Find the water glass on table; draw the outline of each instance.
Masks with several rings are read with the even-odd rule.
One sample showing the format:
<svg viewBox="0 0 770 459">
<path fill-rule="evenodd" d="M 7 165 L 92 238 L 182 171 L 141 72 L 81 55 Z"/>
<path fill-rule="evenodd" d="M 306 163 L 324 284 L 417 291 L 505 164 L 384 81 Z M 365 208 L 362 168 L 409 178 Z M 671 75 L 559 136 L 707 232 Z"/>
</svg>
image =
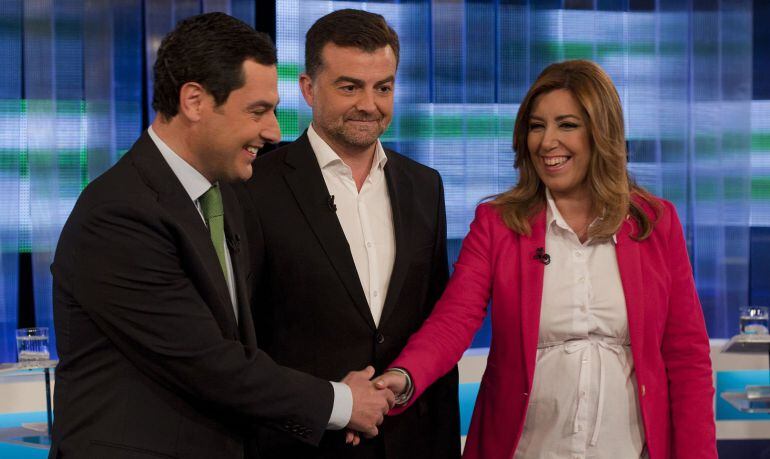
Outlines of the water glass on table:
<svg viewBox="0 0 770 459">
<path fill-rule="evenodd" d="M 769 314 L 768 307 L 758 306 L 747 306 L 740 309 L 740 333 L 746 335 L 753 335 L 768 334 L 769 322 Z"/>
<path fill-rule="evenodd" d="M 50 359 L 49 346 L 49 336 L 47 327 L 37 327 L 35 328 L 24 328 L 16 330 L 16 336 L 18 359 L 19 363 L 23 366 L 34 366 L 42 362 Z"/>
</svg>

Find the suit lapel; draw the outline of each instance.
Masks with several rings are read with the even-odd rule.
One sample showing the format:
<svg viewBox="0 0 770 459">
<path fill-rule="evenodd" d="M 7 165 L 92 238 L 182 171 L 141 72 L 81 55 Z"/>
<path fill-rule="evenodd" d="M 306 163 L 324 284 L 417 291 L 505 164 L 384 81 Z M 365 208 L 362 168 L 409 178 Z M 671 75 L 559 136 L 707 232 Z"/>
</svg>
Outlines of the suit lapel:
<svg viewBox="0 0 770 459">
<path fill-rule="evenodd" d="M 519 289 L 521 297 L 521 324 L 523 351 L 529 384 L 532 384 L 536 360 L 544 275 L 545 265 L 534 258 L 538 248 L 545 248 L 545 209 L 532 220 L 532 232 L 530 237 L 520 236 L 520 252 L 519 256 L 521 275 L 521 284 Z"/>
<path fill-rule="evenodd" d="M 349 295 L 359 313 L 372 329 L 376 328 L 357 273 L 347 240 L 335 212 L 330 209 L 328 203 L 329 193 L 306 133 L 290 145 L 285 161 L 289 167 L 284 176 L 285 180 L 308 224 L 314 233 Z"/>
<path fill-rule="evenodd" d="M 245 232 L 243 222 L 240 217 L 242 210 L 238 207 L 237 200 L 233 191 L 228 185 L 221 185 L 225 215 L 225 234 L 233 268 L 236 295 L 238 310 L 238 324 L 241 341 L 248 346 L 256 347 L 256 337 L 254 331 L 253 317 L 250 311 L 250 296 L 247 291 L 246 274 L 248 270 L 248 258 L 245 252 L 247 245 L 241 241 Z"/>
<path fill-rule="evenodd" d="M 643 317 L 644 291 L 642 284 L 643 280 L 639 247 L 639 243 L 629 237 L 636 228 L 629 218 L 623 224 L 617 238 L 616 249 L 617 261 L 625 298 L 629 328 L 629 333 L 634 361 L 641 362 L 644 343 L 644 324 Z"/>
<path fill-rule="evenodd" d="M 380 321 L 380 328 L 385 323 L 395 308 L 411 261 L 412 245 L 412 240 L 409 236 L 409 230 L 412 226 L 413 210 L 414 205 L 412 184 L 390 157 L 385 167 L 385 176 L 391 205 L 395 240 L 395 256 L 394 263 Z"/>
<path fill-rule="evenodd" d="M 179 248 L 182 253 L 180 257 L 183 264 L 187 255 L 186 250 L 191 250 L 195 259 L 199 262 L 209 285 L 196 285 L 201 295 L 210 307 L 214 316 L 225 332 L 236 333 L 235 320 L 226 281 L 205 224 L 195 205 L 147 133 L 145 131 L 137 142 L 135 148 L 137 154 L 132 158 L 135 165 L 147 184 L 158 193 L 158 202 L 168 213 L 181 231 L 191 242 L 191 247 L 183 247 Z"/>
</svg>

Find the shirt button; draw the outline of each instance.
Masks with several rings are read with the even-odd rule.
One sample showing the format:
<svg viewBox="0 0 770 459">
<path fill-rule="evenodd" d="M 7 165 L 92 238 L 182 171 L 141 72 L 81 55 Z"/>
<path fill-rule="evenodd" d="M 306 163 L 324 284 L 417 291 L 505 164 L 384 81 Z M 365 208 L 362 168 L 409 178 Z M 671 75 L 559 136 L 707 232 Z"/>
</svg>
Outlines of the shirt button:
<svg viewBox="0 0 770 459">
<path fill-rule="evenodd" d="M 374 297 L 377 297 L 378 295 L 378 291 L 374 291 L 373 294 Z"/>
<path fill-rule="evenodd" d="M 585 391 L 581 391 L 580 395 L 581 395 L 582 398 L 585 398 L 586 397 L 586 393 Z"/>
<path fill-rule="evenodd" d="M 584 283 L 585 278 L 586 277 L 580 276 L 577 280 L 577 281 L 582 283 L 583 281 Z"/>
<path fill-rule="evenodd" d="M 578 250 L 579 251 L 575 251 L 575 256 L 579 258 L 583 255 L 583 252 Z"/>
<path fill-rule="evenodd" d="M 371 248 L 373 244 L 371 242 L 367 242 L 366 245 L 368 248 Z"/>
</svg>

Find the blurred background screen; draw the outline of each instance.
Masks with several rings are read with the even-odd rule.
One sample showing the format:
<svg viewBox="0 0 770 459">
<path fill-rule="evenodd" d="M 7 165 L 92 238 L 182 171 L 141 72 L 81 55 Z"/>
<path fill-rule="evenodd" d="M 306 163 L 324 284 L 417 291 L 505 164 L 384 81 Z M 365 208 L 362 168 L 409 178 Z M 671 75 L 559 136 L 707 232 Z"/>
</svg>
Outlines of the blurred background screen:
<svg viewBox="0 0 770 459">
<path fill-rule="evenodd" d="M 280 121 L 284 140 L 294 140 L 308 125 L 311 113 L 299 94 L 297 80 L 304 67 L 304 33 L 318 17 L 339 8 L 359 8 L 383 14 L 401 36 L 401 59 L 397 77 L 395 117 L 383 140 L 390 147 L 440 171 L 445 183 L 450 262 L 454 260 L 479 200 L 508 189 L 517 179 L 511 145 L 513 123 L 519 102 L 540 71 L 551 62 L 582 57 L 596 61 L 610 74 L 620 93 L 625 112 L 631 172 L 639 184 L 675 203 L 683 224 L 710 336 L 723 339 L 736 333 L 739 306 L 770 301 L 770 280 L 762 269 L 770 235 L 770 87 L 767 81 L 769 38 L 762 25 L 770 18 L 767 6 L 744 0 L 683 1 L 661 0 L 577 0 L 511 1 L 449 0 L 356 2 L 297 0 L 262 2 L 231 0 L 110 0 L 5 0 L 0 3 L 0 281 L 0 361 L 15 361 L 14 328 L 37 325 L 52 327 L 50 264 L 60 230 L 82 188 L 122 156 L 151 120 L 152 66 L 159 41 L 181 18 L 207 11 L 222 10 L 275 35 L 279 56 Z M 483 328 L 473 346 L 487 347 L 489 331 Z"/>
</svg>

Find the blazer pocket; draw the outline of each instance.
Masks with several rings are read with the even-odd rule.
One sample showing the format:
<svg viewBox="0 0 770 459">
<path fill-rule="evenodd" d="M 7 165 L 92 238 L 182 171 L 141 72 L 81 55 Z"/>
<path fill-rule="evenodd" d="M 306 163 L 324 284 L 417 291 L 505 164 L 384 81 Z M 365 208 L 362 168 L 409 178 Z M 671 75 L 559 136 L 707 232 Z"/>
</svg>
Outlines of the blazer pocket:
<svg viewBox="0 0 770 459">
<path fill-rule="evenodd" d="M 90 459 L 101 459 L 105 458 L 116 459 L 139 459 L 166 458 L 177 459 L 178 456 L 136 447 L 132 446 L 97 440 L 91 440 L 86 457 Z"/>
</svg>

